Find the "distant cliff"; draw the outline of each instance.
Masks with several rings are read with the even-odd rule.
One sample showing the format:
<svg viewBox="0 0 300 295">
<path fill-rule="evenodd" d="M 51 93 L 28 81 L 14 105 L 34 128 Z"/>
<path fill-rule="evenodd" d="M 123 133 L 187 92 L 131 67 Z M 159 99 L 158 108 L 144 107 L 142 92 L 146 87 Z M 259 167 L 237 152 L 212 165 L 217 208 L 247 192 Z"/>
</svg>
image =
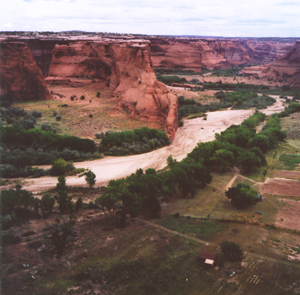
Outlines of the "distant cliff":
<svg viewBox="0 0 300 295">
<path fill-rule="evenodd" d="M 0 59 L 1 89 L 1 94 L 8 94 L 13 98 L 19 100 L 37 100 L 50 99 L 51 97 L 48 90 L 42 73 L 40 69 L 37 65 L 29 49 L 24 43 L 3 41 L 5 42 L 1 42 Z"/>
<path fill-rule="evenodd" d="M 280 78 L 285 80 L 287 84 L 294 86 L 300 86 L 300 41 L 296 41 L 295 45 L 288 51 L 288 53 L 274 62 L 268 67 L 267 74 L 268 76 L 273 77 Z"/>
</svg>

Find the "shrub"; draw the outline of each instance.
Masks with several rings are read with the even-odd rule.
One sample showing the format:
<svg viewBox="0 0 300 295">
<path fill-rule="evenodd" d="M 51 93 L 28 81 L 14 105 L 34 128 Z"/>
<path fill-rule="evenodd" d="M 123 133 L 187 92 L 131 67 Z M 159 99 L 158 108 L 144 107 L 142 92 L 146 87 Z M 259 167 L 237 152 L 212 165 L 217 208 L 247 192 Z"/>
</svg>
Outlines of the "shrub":
<svg viewBox="0 0 300 295">
<path fill-rule="evenodd" d="M 63 175 L 67 172 L 75 168 L 71 162 L 66 162 L 64 159 L 60 158 L 54 161 L 53 162 L 52 166 L 50 170 L 50 174 L 54 176 L 58 176 Z"/>
<path fill-rule="evenodd" d="M 85 98 L 85 96 L 83 95 L 79 98 L 82 100 L 86 99 Z"/>
<path fill-rule="evenodd" d="M 35 116 L 33 117 L 37 118 L 42 116 L 41 112 L 34 110 L 32 110 L 32 114 L 31 112 L 32 116 Z"/>
<path fill-rule="evenodd" d="M 57 218 L 55 221 L 54 227 L 51 231 L 50 242 L 55 248 L 57 255 L 58 253 L 59 258 L 63 253 L 65 246 L 67 237 L 71 234 L 72 234 L 73 228 L 75 224 L 75 218 L 72 214 L 68 222 L 62 221 L 61 220 Z"/>
<path fill-rule="evenodd" d="M 55 202 L 55 200 L 54 198 L 50 196 L 51 195 L 47 193 L 45 194 L 44 194 L 41 200 L 41 209 L 44 216 L 45 212 L 46 214 L 50 214 L 52 213 Z"/>
<path fill-rule="evenodd" d="M 47 124 L 43 123 L 42 125 L 41 123 L 41 129 L 44 131 L 52 131 L 52 127 L 51 124 Z"/>
<path fill-rule="evenodd" d="M 57 115 L 57 111 L 55 110 L 52 111 L 54 117 L 58 116 Z"/>
<path fill-rule="evenodd" d="M 90 170 L 89 170 L 83 174 L 85 177 L 85 181 L 86 179 L 87 185 L 88 183 L 91 189 L 93 187 L 95 183 L 96 175 Z"/>
<path fill-rule="evenodd" d="M 100 95 L 100 91 L 99 93 L 98 91 L 96 96 L 99 98 L 101 94 Z"/>
<path fill-rule="evenodd" d="M 57 117 L 56 115 L 56 120 L 59 121 L 61 121 L 62 118 L 59 114 Z"/>
<path fill-rule="evenodd" d="M 10 228 L 7 232 L 3 232 L 1 233 L 2 245 L 9 245 L 19 243 L 21 241 L 21 237 L 19 236 L 15 230 L 11 229 Z"/>
<path fill-rule="evenodd" d="M 82 210 L 83 205 L 83 201 L 81 197 L 78 197 L 78 198 L 75 204 L 75 211 L 78 212 L 81 208 Z"/>
<path fill-rule="evenodd" d="M 225 241 L 221 244 L 221 248 L 222 252 L 223 253 L 225 258 L 232 262 L 242 261 L 244 253 L 240 246 L 237 243 L 233 242 Z"/>
</svg>

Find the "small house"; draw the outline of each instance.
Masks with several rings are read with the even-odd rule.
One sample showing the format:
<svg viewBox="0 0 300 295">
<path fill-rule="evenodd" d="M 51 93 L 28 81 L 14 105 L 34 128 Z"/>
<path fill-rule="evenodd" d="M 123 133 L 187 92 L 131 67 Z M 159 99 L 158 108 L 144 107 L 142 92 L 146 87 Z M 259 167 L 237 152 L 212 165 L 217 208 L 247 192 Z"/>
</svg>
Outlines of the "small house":
<svg viewBox="0 0 300 295">
<path fill-rule="evenodd" d="M 210 252 L 204 251 L 202 252 L 201 252 L 199 256 L 200 262 L 203 265 L 207 267 L 213 267 L 217 259 L 217 253 Z"/>
</svg>

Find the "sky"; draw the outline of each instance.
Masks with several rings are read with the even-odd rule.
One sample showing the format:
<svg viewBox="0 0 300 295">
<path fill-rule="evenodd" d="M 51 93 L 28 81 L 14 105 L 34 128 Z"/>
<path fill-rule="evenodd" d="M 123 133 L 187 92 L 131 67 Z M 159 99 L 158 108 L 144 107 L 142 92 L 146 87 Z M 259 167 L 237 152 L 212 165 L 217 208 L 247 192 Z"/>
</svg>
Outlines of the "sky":
<svg viewBox="0 0 300 295">
<path fill-rule="evenodd" d="M 52 31 L 56 32 L 72 30 L 79 30 L 93 32 L 127 33 L 153 35 L 187 35 L 210 36 L 239 37 L 300 37 L 300 0 L 186 0 L 74 0 L 14 0 L 6 1 L 2 0 L 0 7 L 1 14 L 0 23 L 0 31 Z"/>
</svg>

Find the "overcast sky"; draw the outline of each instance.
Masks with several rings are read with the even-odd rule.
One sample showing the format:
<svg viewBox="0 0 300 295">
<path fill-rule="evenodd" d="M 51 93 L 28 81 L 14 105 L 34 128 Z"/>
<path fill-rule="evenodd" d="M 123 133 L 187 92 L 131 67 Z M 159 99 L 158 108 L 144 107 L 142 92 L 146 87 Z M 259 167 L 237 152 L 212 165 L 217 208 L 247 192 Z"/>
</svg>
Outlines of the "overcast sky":
<svg viewBox="0 0 300 295">
<path fill-rule="evenodd" d="M 129 33 L 155 35 L 190 35 L 213 36 L 244 37 L 300 37 L 300 0 L 191 0 L 105 0 L 10 0 L 6 1 L 2 0 L 1 5 L 0 31 L 54 31 L 77 30 L 96 32 Z"/>
</svg>

